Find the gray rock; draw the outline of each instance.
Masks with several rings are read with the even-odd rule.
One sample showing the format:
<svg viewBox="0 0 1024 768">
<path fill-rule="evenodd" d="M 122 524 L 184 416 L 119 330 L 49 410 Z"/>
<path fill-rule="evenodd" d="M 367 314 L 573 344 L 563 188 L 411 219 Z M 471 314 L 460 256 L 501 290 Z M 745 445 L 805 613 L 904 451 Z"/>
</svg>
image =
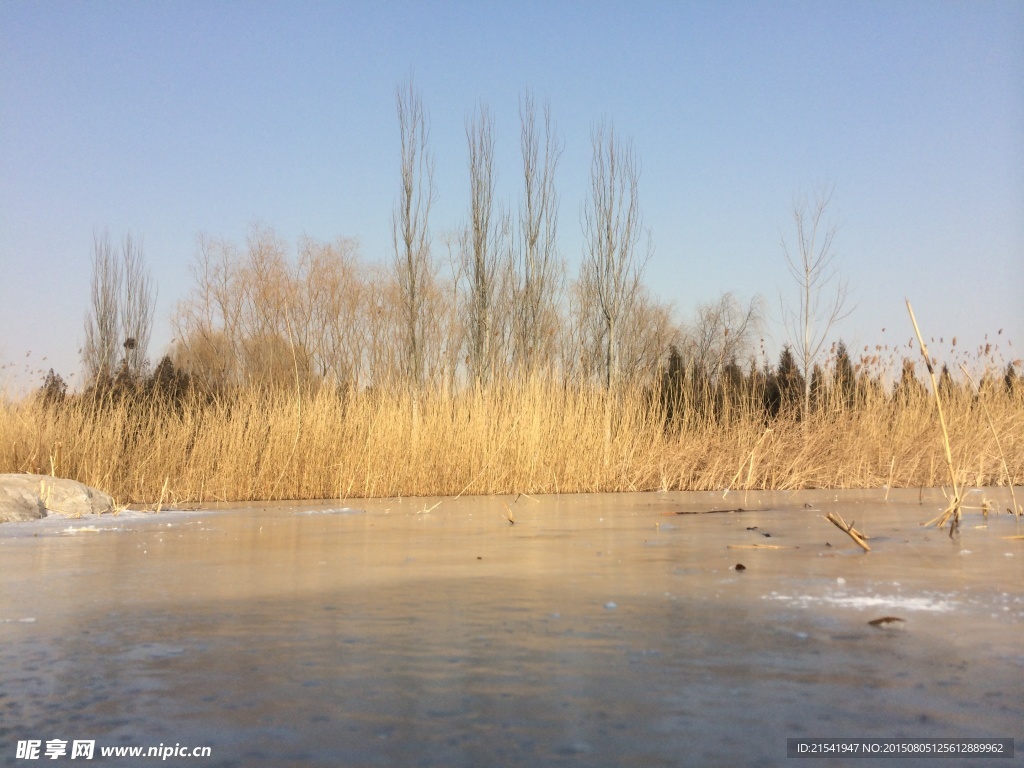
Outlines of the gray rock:
<svg viewBox="0 0 1024 768">
<path fill-rule="evenodd" d="M 27 474 L 0 474 L 0 522 L 13 522 L 39 519 L 50 514 L 57 514 L 64 517 L 77 518 L 85 515 L 109 513 L 114 511 L 114 501 L 108 494 L 75 481 L 43 475 Z"/>
</svg>

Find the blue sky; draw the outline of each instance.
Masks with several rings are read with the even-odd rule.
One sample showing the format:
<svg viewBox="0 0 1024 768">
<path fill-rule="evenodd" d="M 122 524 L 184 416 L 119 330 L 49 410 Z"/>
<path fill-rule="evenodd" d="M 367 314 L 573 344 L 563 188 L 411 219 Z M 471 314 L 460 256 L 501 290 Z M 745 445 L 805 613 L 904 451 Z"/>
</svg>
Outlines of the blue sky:
<svg viewBox="0 0 1024 768">
<path fill-rule="evenodd" d="M 497 127 L 498 200 L 515 205 L 519 195 L 518 98 L 526 87 L 550 105 L 566 148 L 558 172 L 561 251 L 573 275 L 581 254 L 580 212 L 588 183 L 591 126 L 605 118 L 631 139 L 642 161 L 641 206 L 656 249 L 645 281 L 683 317 L 724 291 L 764 296 L 775 320 L 766 328 L 775 349 L 787 338 L 778 322 L 780 293 L 793 295 L 779 239 L 793 237 L 790 213 L 794 194 L 828 181 L 836 186 L 832 210 L 840 225 L 837 246 L 855 310 L 835 331 L 853 346 L 905 343 L 912 333 L 902 299 L 910 297 L 927 336 L 961 338 L 961 346 L 998 340 L 1007 361 L 1024 353 L 1024 3 L 930 2 L 351 3 L 109 2 L 0 4 L 0 366 L 0 384 L 15 385 L 37 367 L 77 374 L 88 300 L 93 232 L 107 230 L 116 238 L 128 231 L 140 237 L 160 294 L 150 358 L 159 358 L 170 339 L 169 314 L 191 287 L 189 268 L 200 232 L 242 242 L 253 221 L 269 225 L 284 239 L 358 237 L 365 260 L 386 260 L 390 251 L 390 214 L 399 188 L 395 87 L 412 73 L 429 112 L 439 200 L 431 220 L 435 236 L 463 221 L 469 198 L 464 122 L 481 99 L 491 107 Z"/>
</svg>

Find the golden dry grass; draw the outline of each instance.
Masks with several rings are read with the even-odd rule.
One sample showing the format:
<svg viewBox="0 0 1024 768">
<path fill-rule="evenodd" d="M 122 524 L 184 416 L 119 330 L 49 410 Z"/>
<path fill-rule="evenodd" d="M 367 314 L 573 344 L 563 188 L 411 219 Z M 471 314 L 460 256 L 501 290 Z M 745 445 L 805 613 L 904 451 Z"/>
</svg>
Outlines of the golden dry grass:
<svg viewBox="0 0 1024 768">
<path fill-rule="evenodd" d="M 52 472 L 104 489 L 122 503 L 177 504 L 217 501 L 378 497 L 472 494 L 740 489 L 854 488 L 893 487 L 937 486 L 949 481 L 932 396 L 923 389 L 894 400 L 878 392 L 866 392 L 854 408 L 825 404 L 803 422 L 788 416 L 768 420 L 760 407 L 733 406 L 715 419 L 690 409 L 668 429 L 656 396 L 639 387 L 612 394 L 540 380 L 524 385 L 495 386 L 486 391 L 422 394 L 414 416 L 409 392 L 339 393 L 325 387 L 311 392 L 244 390 L 215 402 L 197 401 L 180 408 L 158 401 L 107 401 L 101 405 L 80 396 L 49 407 L 37 397 L 0 405 L 0 472 Z M 976 396 L 968 387 L 955 387 L 944 397 L 953 462 L 964 486 L 1003 485 L 1024 481 L 1024 392 L 992 384 Z"/>
</svg>

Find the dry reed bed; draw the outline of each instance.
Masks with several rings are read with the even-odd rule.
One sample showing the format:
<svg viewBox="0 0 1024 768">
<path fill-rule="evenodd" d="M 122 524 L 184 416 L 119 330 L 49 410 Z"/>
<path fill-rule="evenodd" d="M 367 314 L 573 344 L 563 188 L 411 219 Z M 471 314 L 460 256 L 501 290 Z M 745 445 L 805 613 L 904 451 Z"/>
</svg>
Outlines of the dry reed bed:
<svg viewBox="0 0 1024 768">
<path fill-rule="evenodd" d="M 409 393 L 339 394 L 327 389 L 299 396 L 294 392 L 244 391 L 225 401 L 176 409 L 165 403 L 91 402 L 81 397 L 53 407 L 36 398 L 0 405 L 0 472 L 55 472 L 106 490 L 122 503 L 183 503 L 227 500 L 309 499 L 472 494 L 737 489 L 772 489 L 936 486 L 948 481 L 932 400 L 926 391 L 894 401 L 881 395 L 864 398 L 856 407 L 826 406 L 802 422 L 788 416 L 768 420 L 760 407 L 733 405 L 714 419 L 690 409 L 670 427 L 649 392 L 635 388 L 611 396 L 603 391 L 536 382 L 457 394 L 427 393 L 418 398 L 415 418 Z M 954 463 L 966 485 L 1003 485 L 1024 481 L 1024 393 L 993 387 L 982 393 L 1008 464 L 1008 478 L 979 400 L 961 387 L 948 397 L 947 412 Z"/>
</svg>

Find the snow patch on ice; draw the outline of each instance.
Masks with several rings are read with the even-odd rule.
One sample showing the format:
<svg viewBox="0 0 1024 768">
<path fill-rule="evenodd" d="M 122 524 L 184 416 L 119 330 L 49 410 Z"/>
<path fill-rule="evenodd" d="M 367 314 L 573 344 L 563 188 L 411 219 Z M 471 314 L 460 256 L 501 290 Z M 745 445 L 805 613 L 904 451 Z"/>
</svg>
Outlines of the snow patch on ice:
<svg viewBox="0 0 1024 768">
<path fill-rule="evenodd" d="M 774 593 L 763 598 L 793 603 L 801 607 L 809 607 L 817 605 L 832 605 L 860 610 L 885 608 L 895 610 L 936 612 L 943 613 L 955 610 L 958 604 L 948 596 L 939 594 L 914 596 L 888 595 L 859 595 L 837 594 L 816 596 L 812 595 L 787 595 Z"/>
<path fill-rule="evenodd" d="M 342 507 L 340 508 L 317 509 L 301 511 L 295 514 L 304 515 L 359 515 L 366 514 L 366 510 L 355 508 Z"/>
</svg>

